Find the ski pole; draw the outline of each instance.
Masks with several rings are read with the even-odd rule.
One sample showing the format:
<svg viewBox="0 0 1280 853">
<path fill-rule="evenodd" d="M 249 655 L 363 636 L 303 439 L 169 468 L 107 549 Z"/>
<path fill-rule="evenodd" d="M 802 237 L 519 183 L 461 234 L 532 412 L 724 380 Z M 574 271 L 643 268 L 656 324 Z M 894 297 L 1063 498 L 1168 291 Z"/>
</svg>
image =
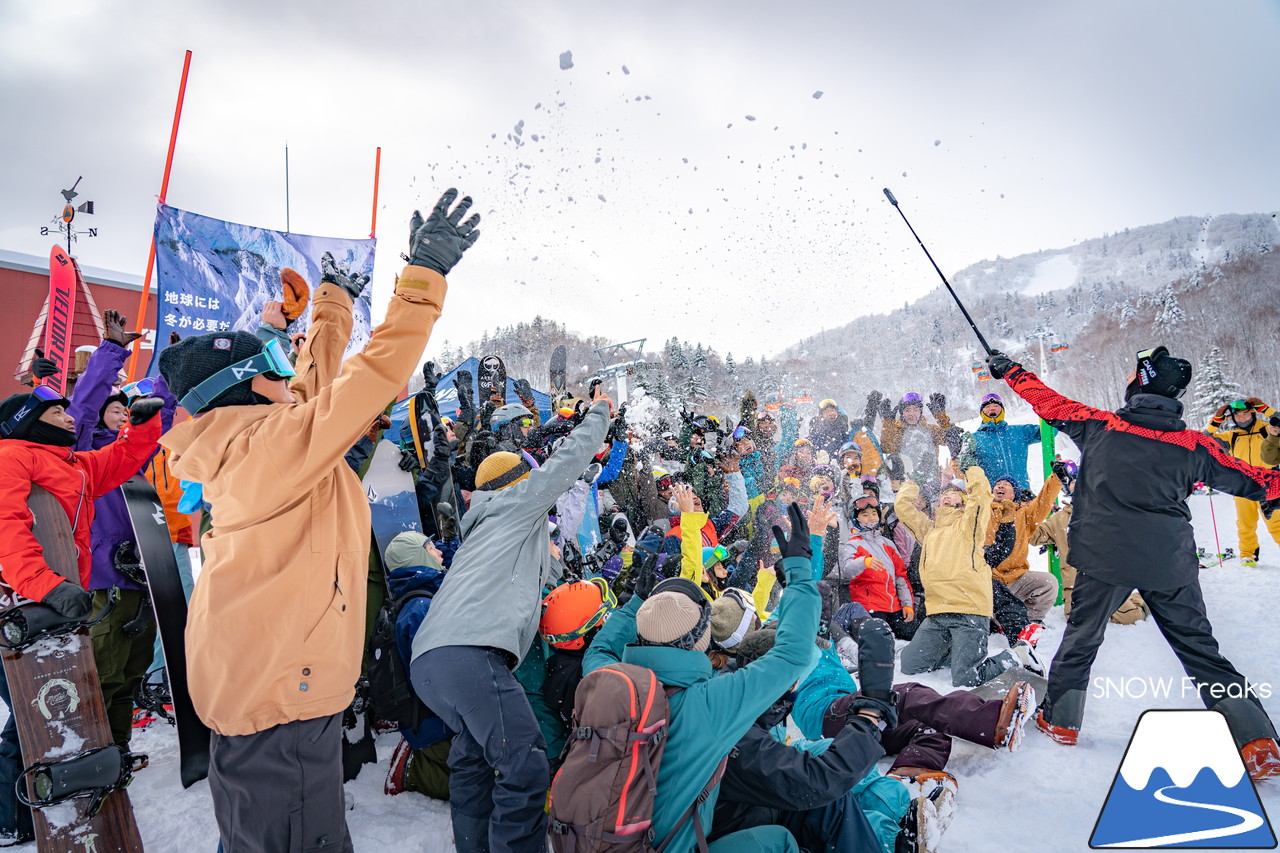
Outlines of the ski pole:
<svg viewBox="0 0 1280 853">
<path fill-rule="evenodd" d="M 984 349 L 988 355 L 992 354 L 992 349 L 976 325 L 958 296 L 937 264 L 901 209 L 897 200 L 890 190 L 886 187 L 883 191 L 887 199 L 896 209 L 926 255 L 933 267 L 940 277 Z"/>
<path fill-rule="evenodd" d="M 1219 560 L 1219 568 L 1223 567 L 1222 550 L 1220 544 L 1216 522 L 1216 514 L 1213 507 L 1212 496 L 1212 488 L 1206 484 L 1207 494 L 1211 513 L 1211 517 L 1215 538 L 1215 546 Z"/>
</svg>

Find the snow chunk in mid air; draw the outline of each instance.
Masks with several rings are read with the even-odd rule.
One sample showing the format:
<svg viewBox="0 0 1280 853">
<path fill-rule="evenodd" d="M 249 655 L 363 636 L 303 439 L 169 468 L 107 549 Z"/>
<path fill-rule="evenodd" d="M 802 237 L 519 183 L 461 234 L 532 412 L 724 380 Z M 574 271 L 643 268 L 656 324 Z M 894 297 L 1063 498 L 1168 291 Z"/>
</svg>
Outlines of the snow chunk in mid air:
<svg viewBox="0 0 1280 853">
<path fill-rule="evenodd" d="M 573 67 L 572 54 L 572 50 L 563 52 L 559 56 L 559 66 L 561 70 L 568 70 Z"/>
</svg>

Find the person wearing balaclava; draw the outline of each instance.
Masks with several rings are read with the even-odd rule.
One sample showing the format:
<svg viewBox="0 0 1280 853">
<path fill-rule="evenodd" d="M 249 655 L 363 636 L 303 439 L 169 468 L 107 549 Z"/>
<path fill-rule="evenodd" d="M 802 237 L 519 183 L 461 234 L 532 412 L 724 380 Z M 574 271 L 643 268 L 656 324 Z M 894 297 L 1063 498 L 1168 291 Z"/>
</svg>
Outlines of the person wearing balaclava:
<svg viewBox="0 0 1280 853">
<path fill-rule="evenodd" d="M 91 613 L 91 595 L 84 589 L 90 582 L 92 560 L 91 531 L 94 515 L 94 497 L 111 492 L 133 476 L 154 452 L 161 431 L 158 398 L 135 401 L 128 423 L 115 442 L 95 451 L 74 451 L 76 436 L 73 419 L 66 412 L 70 402 L 41 385 L 32 393 L 12 395 L 0 403 L 0 579 L 18 595 L 49 605 L 67 618 L 84 619 Z M 79 579 L 65 579 L 48 566 L 33 532 L 33 519 L 26 507 L 33 484 L 48 490 L 63 508 L 73 532 L 78 556 Z M 0 736 L 0 846 L 33 838 L 30 810 L 16 802 L 15 783 L 23 767 L 17 739 L 15 719 L 11 712 Z M 12 707 L 5 675 L 0 669 L 0 699 Z"/>
<path fill-rule="evenodd" d="M 353 307 L 369 277 L 339 265 L 327 252 L 321 259 L 321 281 L 312 293 L 312 323 L 295 370 L 279 341 L 263 342 L 248 332 L 222 332 L 189 337 L 164 349 L 159 367 L 182 406 L 195 416 L 163 436 L 176 477 L 202 485 L 204 498 L 213 508 L 212 529 L 202 537 L 205 560 L 191 599 L 186 635 L 191 699 L 198 714 L 211 730 L 209 786 L 221 841 L 227 851 L 351 850 L 342 785 L 342 713 L 353 699 L 364 647 L 370 524 L 369 498 L 343 457 L 414 372 L 442 308 L 447 288 L 445 276 L 477 238 L 478 214 L 464 220 L 473 200 L 449 189 L 424 221 L 416 211 L 409 225 L 409 259 L 366 350 L 342 361 L 353 327 Z"/>
<path fill-rule="evenodd" d="M 1201 589 L 1191 513 L 1186 501 L 1198 481 L 1228 493 L 1260 502 L 1268 518 L 1280 503 L 1280 472 L 1247 465 L 1224 451 L 1210 435 L 1185 429 L 1180 400 L 1191 380 L 1192 366 L 1161 346 L 1138 353 L 1136 369 L 1127 380 L 1124 406 L 1112 413 L 1065 398 L 998 350 L 987 358 L 992 377 L 1001 378 L 1042 417 L 1069 436 L 1082 453 L 1067 539 L 1077 574 L 1068 625 L 1050 670 L 1047 694 L 1037 714 L 1037 726 L 1060 744 L 1075 745 L 1082 725 L 1090 672 L 1110 616 L 1137 588 L 1188 675 L 1196 682 L 1206 707 L 1223 713 L 1252 779 L 1280 776 L 1280 754 L 1274 726 L 1243 675 L 1222 655 L 1211 630 Z"/>
</svg>

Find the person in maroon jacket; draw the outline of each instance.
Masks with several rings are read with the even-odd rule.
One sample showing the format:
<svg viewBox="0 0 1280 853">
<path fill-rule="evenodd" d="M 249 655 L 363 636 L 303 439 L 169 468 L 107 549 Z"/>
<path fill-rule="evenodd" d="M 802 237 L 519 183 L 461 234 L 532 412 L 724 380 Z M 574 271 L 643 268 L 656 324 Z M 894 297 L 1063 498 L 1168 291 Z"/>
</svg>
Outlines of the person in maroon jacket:
<svg viewBox="0 0 1280 853">
<path fill-rule="evenodd" d="M 116 488 L 133 476 L 155 451 L 161 432 L 159 399 L 145 399 L 135 402 L 127 425 L 116 442 L 96 451 L 74 452 L 76 437 L 73 419 L 65 412 L 70 402 L 41 385 L 31 393 L 12 395 L 0 403 L 0 579 L 17 596 L 46 604 L 70 619 L 85 619 L 91 612 L 91 595 L 83 588 L 89 584 L 92 558 L 90 539 L 94 500 Z M 48 490 L 64 509 L 73 531 L 78 554 L 79 584 L 63 578 L 47 565 L 33 531 L 33 517 L 27 505 L 33 484 Z M 0 668 L 0 698 L 10 709 L 9 719 L 0 735 L 0 847 L 32 838 L 31 812 L 17 803 L 13 786 L 23 767 L 7 682 Z"/>
<path fill-rule="evenodd" d="M 1267 517 L 1280 505 L 1280 472 L 1251 466 L 1225 452 L 1211 436 L 1184 428 L 1180 399 L 1191 379 L 1191 365 L 1162 346 L 1140 352 L 1125 392 L 1126 405 L 1113 413 L 1070 400 L 1044 385 L 1039 378 L 996 350 L 987 358 L 992 377 L 1001 378 L 1042 417 L 1071 438 L 1082 454 L 1068 541 L 1077 576 L 1066 632 L 1052 664 L 1046 696 L 1037 717 L 1037 726 L 1059 743 L 1075 745 L 1081 725 L 1090 671 L 1111 614 L 1138 588 L 1160 630 L 1199 691 L 1205 706 L 1224 715 L 1251 776 L 1256 780 L 1280 775 L 1280 750 L 1275 729 L 1248 680 L 1222 655 L 1211 630 L 1199 581 L 1199 568 L 1188 500 L 1197 481 L 1233 495 L 1259 501 Z"/>
</svg>

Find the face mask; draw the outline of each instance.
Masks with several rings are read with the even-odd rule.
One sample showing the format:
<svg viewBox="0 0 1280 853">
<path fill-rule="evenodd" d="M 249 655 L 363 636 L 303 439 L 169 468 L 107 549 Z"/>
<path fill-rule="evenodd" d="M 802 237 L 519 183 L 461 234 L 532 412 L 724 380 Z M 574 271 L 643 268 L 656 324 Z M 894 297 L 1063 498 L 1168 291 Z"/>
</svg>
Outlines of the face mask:
<svg viewBox="0 0 1280 853">
<path fill-rule="evenodd" d="M 63 429 L 42 421 L 38 421 L 29 428 L 23 438 L 34 443 L 51 446 L 64 447 L 73 447 L 76 441 L 76 437 L 74 431 Z"/>
</svg>

